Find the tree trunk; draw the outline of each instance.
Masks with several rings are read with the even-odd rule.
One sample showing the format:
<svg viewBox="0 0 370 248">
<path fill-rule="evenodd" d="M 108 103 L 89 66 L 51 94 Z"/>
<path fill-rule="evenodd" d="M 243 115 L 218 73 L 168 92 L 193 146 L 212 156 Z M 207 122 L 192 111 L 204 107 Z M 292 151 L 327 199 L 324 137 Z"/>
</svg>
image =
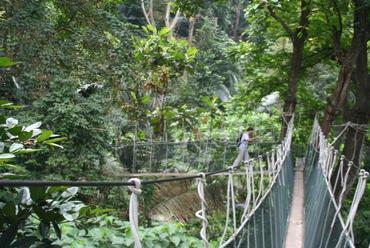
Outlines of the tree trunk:
<svg viewBox="0 0 370 248">
<path fill-rule="evenodd" d="M 238 3 L 237 4 L 235 12 L 235 21 L 233 29 L 233 38 L 236 42 L 238 37 L 238 32 L 240 21 L 240 17 L 242 6 L 242 4 L 240 0 L 236 2 Z"/>
<path fill-rule="evenodd" d="M 360 53 L 366 45 L 368 33 L 368 21 L 369 7 L 366 6 L 366 0 L 353 0 L 355 7 L 353 24 L 354 28 L 354 34 L 349 51 L 345 53 L 342 48 L 338 47 L 338 43 L 340 46 L 340 36 L 338 36 L 333 41 L 336 48 L 336 53 L 337 59 L 342 63 L 336 84 L 336 87 L 329 99 L 325 110 L 322 128 L 325 135 L 329 133 L 332 123 L 342 109 L 346 99 L 348 88 L 357 58 Z M 343 56 L 340 54 L 346 54 Z"/>
<path fill-rule="evenodd" d="M 309 22 L 308 18 L 311 10 L 309 6 L 311 1 L 301 0 L 301 10 L 299 26 L 294 33 L 291 33 L 291 38 L 293 45 L 293 52 L 292 56 L 291 67 L 288 82 L 288 92 L 284 100 L 283 115 L 281 135 L 281 140 L 285 137 L 287 130 L 287 125 L 292 117 L 293 113 L 295 112 L 295 108 L 297 103 L 297 86 L 301 71 L 304 51 L 304 47 L 306 39 L 308 34 L 307 29 Z"/>
<path fill-rule="evenodd" d="M 360 124 L 361 126 L 350 127 L 346 137 L 344 149 L 343 153 L 348 160 L 353 161 L 355 166 L 349 168 L 347 162 L 346 164 L 345 171 L 350 169 L 349 176 L 347 183 L 347 190 L 345 193 L 346 196 L 354 183 L 355 183 L 359 170 L 358 166 L 360 166 L 362 152 L 362 148 L 367 131 L 367 126 L 370 119 L 370 106 L 369 102 L 370 96 L 370 75 L 367 68 L 368 66 L 366 42 L 362 43 L 362 48 L 356 62 L 356 68 L 354 72 L 354 77 L 356 84 L 356 102 L 354 108 L 345 115 L 346 120 L 356 124 Z"/>
<path fill-rule="evenodd" d="M 328 100 L 327 106 L 326 107 L 322 126 L 322 130 L 325 135 L 329 133 L 332 123 L 335 119 L 341 109 L 342 109 L 346 99 L 348 87 L 350 83 L 351 79 L 351 75 L 354 68 L 354 64 L 352 60 L 347 58 L 344 65 L 342 65 L 336 83 L 336 87 L 334 91 Z"/>
<path fill-rule="evenodd" d="M 288 83 L 288 91 L 287 95 L 284 100 L 283 114 L 282 129 L 281 138 L 284 138 L 287 131 L 287 125 L 292 117 L 293 112 L 294 113 L 297 102 L 296 96 L 297 90 L 297 85 L 299 78 L 301 70 L 301 66 L 303 57 L 304 45 L 304 40 L 300 39 L 293 42 L 293 52 L 291 66 Z"/>
<path fill-rule="evenodd" d="M 191 16 L 189 19 L 188 37 L 188 41 L 189 45 L 192 44 L 194 32 L 195 26 L 196 21 L 198 17 L 198 15 L 194 16 Z"/>
</svg>

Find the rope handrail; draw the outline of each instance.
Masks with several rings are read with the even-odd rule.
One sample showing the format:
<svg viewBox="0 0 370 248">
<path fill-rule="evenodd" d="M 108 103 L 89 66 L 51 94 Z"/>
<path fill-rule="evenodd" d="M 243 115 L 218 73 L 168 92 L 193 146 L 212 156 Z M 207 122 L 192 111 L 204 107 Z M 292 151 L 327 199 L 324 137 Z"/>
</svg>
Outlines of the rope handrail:
<svg viewBox="0 0 370 248">
<path fill-rule="evenodd" d="M 322 131 L 317 119 L 315 118 L 309 142 L 311 148 L 315 151 L 314 156 L 318 153 L 318 160 L 316 168 L 313 164 L 309 170 L 307 180 L 311 180 L 310 178 L 319 176 L 323 180 L 325 188 L 321 189 L 321 197 L 324 197 L 319 201 L 323 202 L 326 199 L 328 206 L 321 205 L 321 207 L 316 209 L 314 214 L 317 219 L 319 215 L 326 220 L 323 226 L 319 226 L 319 220 L 315 223 L 311 224 L 311 228 L 307 231 L 307 235 L 315 235 L 305 240 L 305 245 L 309 246 L 326 247 L 354 247 L 354 238 L 352 229 L 352 225 L 357 209 L 359 203 L 364 193 L 364 187 L 368 173 L 362 169 L 360 172 L 356 192 L 352 200 L 352 204 L 349 210 L 350 211 L 345 222 L 341 214 L 344 199 L 344 195 L 347 190 L 347 182 L 349 179 L 349 174 L 352 167 L 359 169 L 353 162 L 346 159 L 344 155 L 339 156 L 339 151 L 334 149 L 333 145 L 340 136 L 343 135 L 344 130 L 349 127 L 352 123 L 346 123 L 345 128 L 333 142 L 329 143 Z M 335 236 L 339 232 L 332 230 L 340 228 L 340 237 Z M 320 171 L 318 175 L 311 172 L 316 169 Z M 346 170 L 344 169 L 345 165 L 344 161 L 348 161 Z M 317 237 L 317 229 L 318 227 L 321 231 Z M 327 226 L 328 218 L 333 218 L 328 221 L 332 224 Z M 332 183 L 332 177 L 336 173 L 335 179 Z M 315 163 L 315 156 L 310 160 Z M 333 205 L 334 212 L 329 211 Z M 325 209 L 325 213 L 323 216 L 323 209 Z M 325 198 L 325 195 L 330 196 Z M 340 196 L 336 195 L 337 192 Z"/>
<path fill-rule="evenodd" d="M 183 145 L 197 143 L 204 143 L 208 141 L 216 142 L 222 144 L 228 144 L 233 145 L 235 144 L 235 140 L 225 140 L 207 139 L 203 139 L 201 140 L 194 140 L 178 142 L 176 141 L 154 141 L 152 140 L 148 142 L 141 142 L 131 143 L 115 146 L 111 146 L 115 149 L 123 148 L 127 147 L 136 146 L 146 146 L 165 145 Z M 250 145 L 254 145 L 263 144 L 269 145 L 273 145 L 278 144 L 280 143 L 276 141 L 274 142 L 255 142 Z"/>
<path fill-rule="evenodd" d="M 55 181 L 33 180 L 0 180 L 0 187 L 20 187 L 51 186 L 65 186 L 88 187 L 97 187 L 118 186 L 135 186 L 134 182 L 126 181 Z M 185 176 L 170 178 L 153 180 L 141 181 L 141 185 L 147 185 L 161 183 L 165 183 L 169 182 L 186 180 L 199 178 L 201 177 L 198 173 L 193 175 Z M 221 170 L 213 172 L 205 173 L 205 177 L 213 176 L 225 173 L 229 171 L 229 167 L 228 169 Z"/>
</svg>

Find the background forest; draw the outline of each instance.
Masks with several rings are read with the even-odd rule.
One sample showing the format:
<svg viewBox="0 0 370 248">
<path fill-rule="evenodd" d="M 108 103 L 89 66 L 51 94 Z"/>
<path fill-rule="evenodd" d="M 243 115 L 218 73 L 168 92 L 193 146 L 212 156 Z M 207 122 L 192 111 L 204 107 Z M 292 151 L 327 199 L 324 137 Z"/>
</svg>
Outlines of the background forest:
<svg viewBox="0 0 370 248">
<path fill-rule="evenodd" d="M 366 0 L 341 1 L 313 0 L 267 1 L 221 0 L 217 1 L 197 0 L 126 0 L 0 0 L 0 68 L 1 122 L 7 124 L 1 129 L 0 158 L 0 178 L 15 178 L 86 180 L 124 179 L 124 173 L 160 171 L 185 172 L 220 169 L 232 161 L 235 153 L 235 140 L 244 127 L 254 126 L 258 139 L 251 147 L 251 153 L 258 155 L 280 140 L 286 129 L 282 115 L 288 120 L 295 113 L 294 156 L 302 157 L 315 115 L 319 117 L 325 133 L 332 140 L 339 135 L 334 145 L 357 165 L 370 171 L 370 136 L 368 131 L 370 111 L 370 77 L 368 61 L 370 32 L 369 10 L 370 2 Z M 128 194 L 125 189 L 109 188 L 80 189 L 57 187 L 52 190 L 38 189 L 29 192 L 34 202 L 24 209 L 29 215 L 7 223 L 1 218 L 1 231 L 12 225 L 17 227 L 0 238 L 11 247 L 19 247 L 20 243 L 30 245 L 58 245 L 66 247 L 128 247 L 132 244 L 127 217 Z M 180 219 L 160 225 L 149 215 L 154 188 L 143 193 L 144 217 L 143 242 L 149 247 L 162 246 L 199 247 L 198 231 L 199 223 Z M 369 182 L 356 221 L 355 234 L 358 247 L 367 247 L 370 241 L 370 185 Z M 0 190 L 0 206 L 5 216 L 11 216 L 25 190 Z M 38 204 L 46 200 L 58 198 L 59 214 L 41 211 Z M 24 139 L 9 145 L 3 140 L 6 129 Z M 169 141 L 174 143 L 201 141 L 183 151 L 183 146 L 163 146 Z M 355 183 L 358 171 L 352 167 L 350 185 Z M 216 238 L 224 223 L 220 220 L 214 231 Z M 217 143 L 209 144 L 209 140 L 231 143 L 225 148 Z M 22 123 L 30 133 L 18 133 Z M 216 186 L 226 182 L 221 179 L 212 183 Z M 349 121 L 360 125 L 342 125 Z M 184 155 L 193 158 L 186 163 Z M 227 156 L 216 155 L 224 150 Z M 40 130 L 34 137 L 31 131 Z M 220 218 L 215 214 L 216 223 Z"/>
</svg>

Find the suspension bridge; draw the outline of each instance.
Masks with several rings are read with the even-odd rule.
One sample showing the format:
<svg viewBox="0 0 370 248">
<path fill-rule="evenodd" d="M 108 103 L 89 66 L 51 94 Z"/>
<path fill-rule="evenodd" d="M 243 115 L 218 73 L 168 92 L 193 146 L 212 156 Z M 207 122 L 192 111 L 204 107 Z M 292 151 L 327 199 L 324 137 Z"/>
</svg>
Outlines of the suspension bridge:
<svg viewBox="0 0 370 248">
<path fill-rule="evenodd" d="M 349 169 L 345 170 L 345 157 L 340 155 L 328 141 L 322 132 L 317 120 L 315 120 L 309 140 L 304 160 L 297 160 L 299 165 L 294 168 L 291 147 L 294 126 L 293 117 L 288 126 L 286 135 L 282 142 L 266 153 L 258 154 L 254 159 L 225 168 L 214 168 L 211 172 L 209 165 L 204 168 L 208 172 L 200 173 L 171 173 L 164 177 L 158 179 L 145 181 L 135 177 L 125 181 L 108 181 L 104 182 L 84 181 L 44 181 L 22 180 L 0 180 L 0 186 L 6 187 L 37 186 L 54 186 L 58 185 L 86 187 L 99 186 L 127 186 L 131 193 L 129 207 L 129 219 L 135 248 L 141 248 L 139 224 L 138 217 L 140 213 L 139 199 L 143 188 L 150 184 L 159 184 L 169 182 L 185 180 L 195 180 L 197 188 L 199 210 L 194 213 L 201 223 L 199 234 L 205 248 L 211 247 L 208 232 L 211 223 L 209 219 L 207 199 L 205 192 L 207 188 L 207 178 L 217 176 L 227 176 L 225 225 L 218 247 L 250 247 L 273 248 L 287 247 L 326 248 L 355 247 L 354 242 L 353 225 L 357 209 L 365 190 L 368 172 L 359 169 L 358 181 L 353 199 L 347 215 L 343 216 L 342 209 L 347 182 L 349 175 Z M 245 178 L 245 187 L 242 204 L 238 199 L 235 180 L 236 176 Z M 226 147 L 220 158 L 225 164 L 227 153 Z M 150 167 L 153 163 L 152 153 L 149 154 Z M 358 166 L 349 161 L 348 166 Z M 182 153 L 185 162 L 186 154 Z M 339 191 L 338 198 L 334 193 Z"/>
</svg>

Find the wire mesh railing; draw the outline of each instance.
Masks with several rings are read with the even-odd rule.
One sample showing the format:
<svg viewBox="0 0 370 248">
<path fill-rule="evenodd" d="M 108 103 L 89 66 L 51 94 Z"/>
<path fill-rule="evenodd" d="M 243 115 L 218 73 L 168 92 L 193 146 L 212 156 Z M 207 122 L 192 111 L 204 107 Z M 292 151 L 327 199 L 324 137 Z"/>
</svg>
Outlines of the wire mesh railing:
<svg viewBox="0 0 370 248">
<path fill-rule="evenodd" d="M 293 162 L 290 153 L 283 162 L 281 170 L 260 202 L 250 214 L 247 221 L 239 234 L 235 237 L 236 238 L 225 247 L 241 247 L 250 248 L 255 247 L 274 248 L 283 247 L 284 245 L 287 227 L 288 223 L 289 211 L 292 198 L 293 178 Z"/>
<path fill-rule="evenodd" d="M 304 241 L 305 247 L 332 248 L 330 247 L 341 248 L 349 248 L 354 247 L 354 238 L 352 230 L 352 226 L 356 213 L 358 204 L 364 192 L 364 187 L 368 173 L 363 170 L 360 171 L 355 197 L 352 200 L 352 206 L 345 221 L 341 212 L 343 200 L 343 195 L 346 189 L 349 171 L 344 169 L 344 156 L 339 157 L 339 152 L 334 149 L 327 141 L 321 130 L 321 129 L 316 119 L 309 144 L 307 149 L 305 165 L 305 230 Z M 351 166 L 351 161 L 348 165 Z M 340 192 L 339 196 L 337 192 Z"/>
<path fill-rule="evenodd" d="M 197 141 L 174 142 L 163 142 L 149 141 L 141 143 L 123 145 L 115 148 L 122 166 L 131 172 L 169 172 L 214 171 L 226 168 L 232 164 L 238 152 L 235 141 L 207 140 L 195 140 Z M 269 151 L 272 147 L 278 143 L 261 143 L 257 142 L 249 145 L 248 151 L 251 157 L 256 157 Z"/>
</svg>

